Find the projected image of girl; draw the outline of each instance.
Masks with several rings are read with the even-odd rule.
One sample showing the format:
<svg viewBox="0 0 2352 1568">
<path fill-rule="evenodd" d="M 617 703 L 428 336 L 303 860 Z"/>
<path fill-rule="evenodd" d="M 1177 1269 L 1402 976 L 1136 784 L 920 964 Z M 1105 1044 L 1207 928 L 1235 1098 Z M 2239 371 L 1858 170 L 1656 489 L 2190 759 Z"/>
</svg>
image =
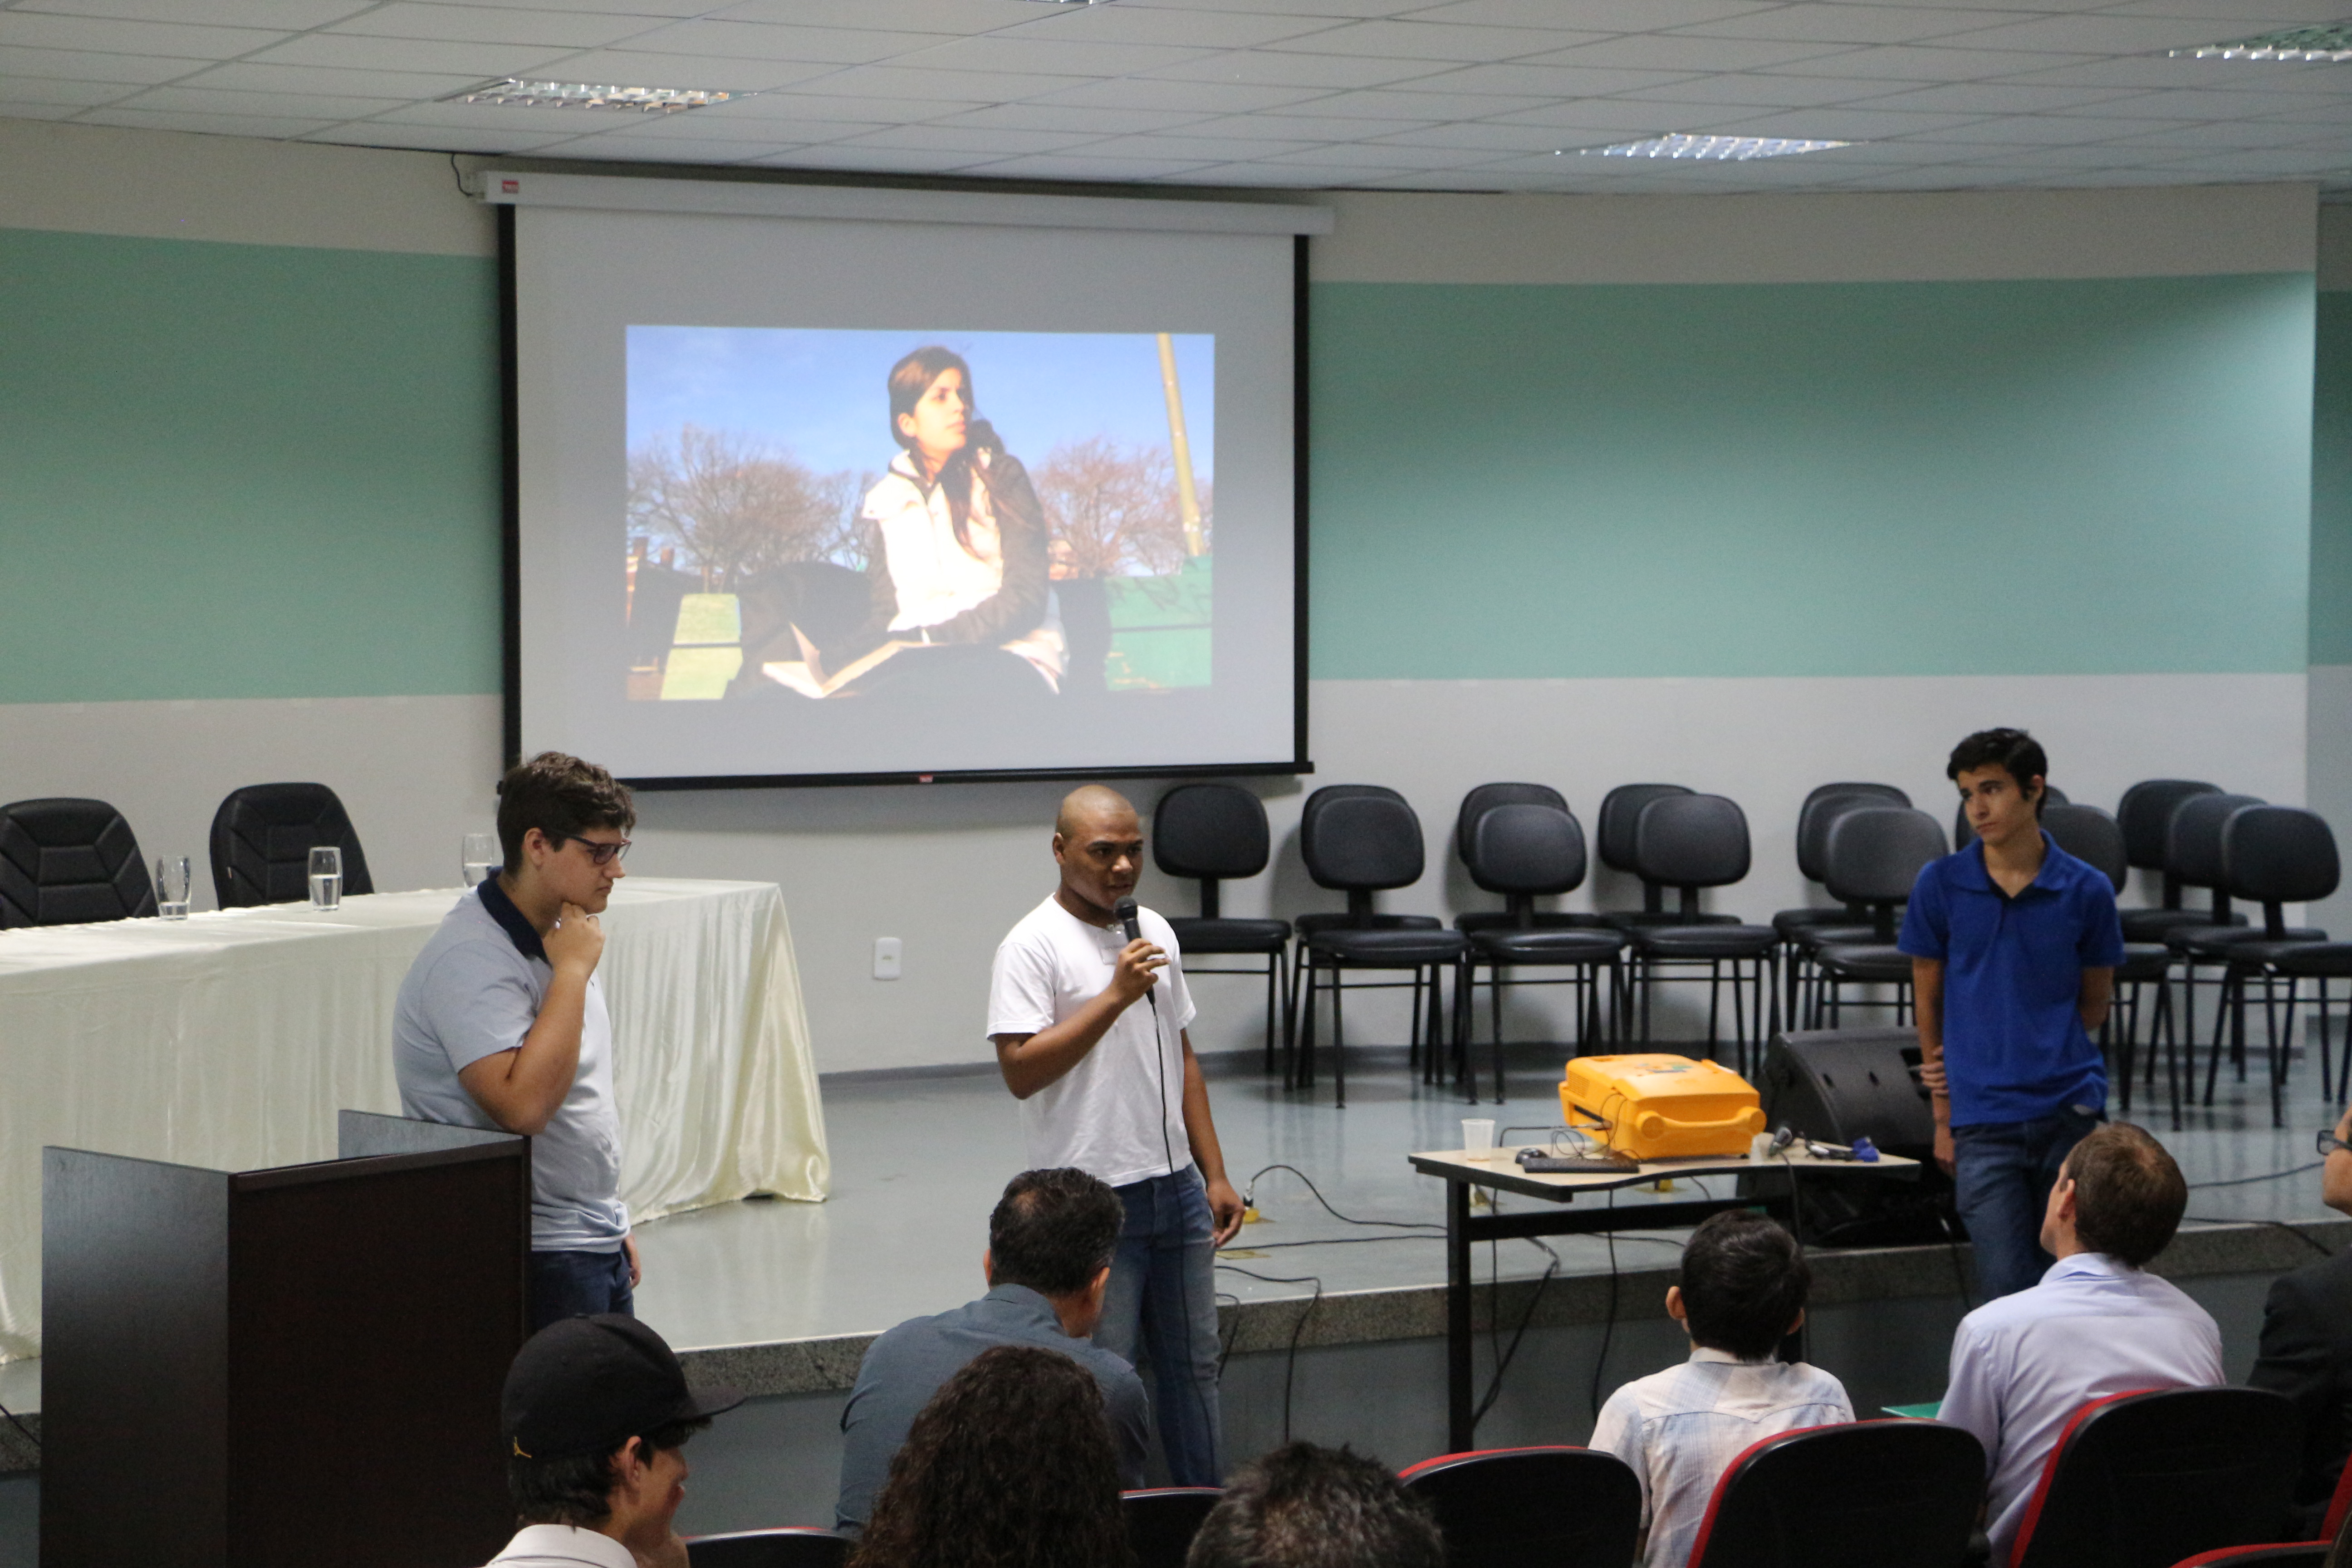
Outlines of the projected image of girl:
<svg viewBox="0 0 2352 1568">
<path fill-rule="evenodd" d="M 881 544 L 870 570 L 875 617 L 884 636 L 910 643 L 1000 650 L 1023 659 L 1049 689 L 1058 693 L 1066 662 L 1066 642 L 1049 574 L 1047 526 L 1029 475 L 986 421 L 977 417 L 972 372 L 959 353 L 929 344 L 898 359 L 887 377 L 891 433 L 900 450 L 866 497 L 860 516 L 877 531 Z"/>
</svg>

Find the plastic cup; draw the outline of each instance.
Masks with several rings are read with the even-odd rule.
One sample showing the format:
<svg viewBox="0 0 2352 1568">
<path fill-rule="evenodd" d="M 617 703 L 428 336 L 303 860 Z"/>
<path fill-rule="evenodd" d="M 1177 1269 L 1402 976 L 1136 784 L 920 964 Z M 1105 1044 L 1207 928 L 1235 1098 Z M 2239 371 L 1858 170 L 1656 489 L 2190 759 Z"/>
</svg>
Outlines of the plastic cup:
<svg viewBox="0 0 2352 1568">
<path fill-rule="evenodd" d="M 1496 1121 L 1490 1118 L 1465 1118 L 1461 1122 L 1464 1148 L 1469 1159 L 1483 1161 L 1491 1160 L 1495 1153 Z"/>
</svg>

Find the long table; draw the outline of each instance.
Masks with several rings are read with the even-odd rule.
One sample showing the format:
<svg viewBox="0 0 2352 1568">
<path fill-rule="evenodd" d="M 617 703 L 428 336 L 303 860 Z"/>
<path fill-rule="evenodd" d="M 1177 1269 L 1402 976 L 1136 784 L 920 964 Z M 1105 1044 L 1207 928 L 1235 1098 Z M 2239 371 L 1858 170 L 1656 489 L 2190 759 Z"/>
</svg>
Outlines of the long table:
<svg viewBox="0 0 2352 1568">
<path fill-rule="evenodd" d="M 1790 1224 L 1798 1178 L 1806 1173 L 1833 1180 L 1876 1174 L 1916 1178 L 1917 1162 L 1889 1154 L 1872 1163 L 1817 1159 L 1799 1148 L 1759 1163 L 1738 1156 L 1647 1161 L 1633 1172 L 1531 1173 L 1516 1164 L 1517 1146 L 1496 1149 L 1490 1158 L 1476 1158 L 1463 1151 L 1415 1152 L 1407 1157 L 1417 1171 L 1446 1181 L 1448 1442 L 1452 1452 L 1470 1451 L 1475 1446 L 1472 1247 L 1476 1241 L 1688 1226 L 1727 1209 L 1760 1207 Z M 1742 1177 L 1746 1191 L 1723 1197 L 1618 1205 L 1612 1201 L 1571 1210 L 1577 1196 L 1609 1196 L 1632 1187 L 1709 1176 Z M 1473 1189 L 1532 1196 L 1553 1205 L 1547 1209 L 1473 1215 Z"/>
<path fill-rule="evenodd" d="M 246 1170 L 333 1158 L 338 1109 L 398 1113 L 390 1037 L 394 996 L 411 961 L 462 892 L 450 889 L 348 898 L 332 912 L 289 905 L 91 925 L 0 931 L 0 1361 L 39 1353 L 41 1147 L 57 1145 L 206 1167 Z M 829 1162 L 809 1036 L 783 901 L 774 884 L 626 878 L 603 920 L 609 937 L 599 968 L 615 1028 L 615 1089 L 624 1133 L 623 1195 L 638 1221 L 761 1193 L 819 1202 L 829 1190 Z"/>
</svg>

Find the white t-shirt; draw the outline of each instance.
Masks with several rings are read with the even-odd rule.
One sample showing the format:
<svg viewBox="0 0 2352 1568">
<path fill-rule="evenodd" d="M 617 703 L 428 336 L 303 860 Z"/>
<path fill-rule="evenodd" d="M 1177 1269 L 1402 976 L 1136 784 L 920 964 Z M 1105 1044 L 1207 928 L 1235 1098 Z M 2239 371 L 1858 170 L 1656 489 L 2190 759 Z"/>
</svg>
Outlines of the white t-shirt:
<svg viewBox="0 0 2352 1568">
<path fill-rule="evenodd" d="M 1140 999 L 1119 1015 L 1095 1047 L 1064 1076 L 1020 1102 L 1028 1165 L 1033 1169 L 1076 1166 L 1115 1187 L 1181 1171 L 1192 1164 L 1183 1117 L 1181 1033 L 1194 1016 L 1175 938 L 1167 921 L 1150 910 L 1138 910 L 1141 935 L 1169 954 L 1150 1002 Z M 1007 933 L 994 957 L 987 1029 L 989 1036 L 1034 1034 L 1073 1015 L 1108 988 L 1127 940 L 1119 928 L 1101 929 L 1076 919 L 1050 896 Z"/>
</svg>

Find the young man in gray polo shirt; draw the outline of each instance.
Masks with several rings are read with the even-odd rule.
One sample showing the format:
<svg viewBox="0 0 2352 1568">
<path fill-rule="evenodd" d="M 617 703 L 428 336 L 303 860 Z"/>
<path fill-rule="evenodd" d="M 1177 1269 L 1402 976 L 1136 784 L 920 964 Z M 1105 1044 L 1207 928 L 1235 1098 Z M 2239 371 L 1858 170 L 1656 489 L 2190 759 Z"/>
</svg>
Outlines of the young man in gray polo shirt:
<svg viewBox="0 0 2352 1568">
<path fill-rule="evenodd" d="M 595 972 L 604 941 L 598 920 L 618 879 L 635 816 L 631 795 L 604 769 L 562 753 L 544 752 L 509 771 L 500 784 L 498 821 L 505 864 L 457 903 L 412 964 L 397 996 L 394 1031 L 396 1078 L 405 1116 L 532 1137 L 530 1318 L 533 1330 L 572 1315 L 631 1311 L 641 1268 L 618 1188 L 622 1149 L 614 1095 L 611 1021 Z"/>
</svg>

